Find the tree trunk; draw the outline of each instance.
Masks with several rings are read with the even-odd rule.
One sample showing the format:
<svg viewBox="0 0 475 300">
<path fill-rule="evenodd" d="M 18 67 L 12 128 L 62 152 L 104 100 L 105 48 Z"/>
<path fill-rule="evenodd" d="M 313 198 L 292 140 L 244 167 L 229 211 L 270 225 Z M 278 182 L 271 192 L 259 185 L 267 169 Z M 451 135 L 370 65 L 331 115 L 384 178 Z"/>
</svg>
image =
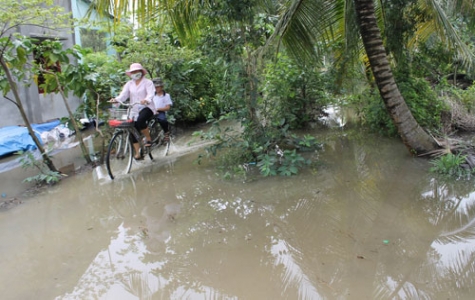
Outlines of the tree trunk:
<svg viewBox="0 0 475 300">
<path fill-rule="evenodd" d="M 84 141 L 81 133 L 68 102 L 62 86 L 57 75 L 53 72 L 49 72 L 45 70 L 41 70 L 54 76 L 57 84 L 59 92 L 62 98 L 74 129 L 75 129 L 76 135 L 78 139 L 83 156 L 86 161 L 87 164 L 92 165 L 92 161 L 89 153 L 84 143 Z"/>
<path fill-rule="evenodd" d="M 376 20 L 373 0 L 354 0 L 356 13 L 362 39 L 370 64 L 371 69 L 373 74 L 381 96 L 388 111 L 404 143 L 411 153 L 421 154 L 438 149 L 436 141 L 425 131 L 420 127 L 410 111 L 396 84 L 385 50 L 378 25 Z"/>
<path fill-rule="evenodd" d="M 33 140 L 37 148 L 41 154 L 44 162 L 50 170 L 54 172 L 58 172 L 58 171 L 49 157 L 33 130 L 24 110 L 19 94 L 18 95 L 17 85 L 14 80 L 6 63 L 2 57 L 0 57 L 0 64 L 6 76 L 12 91 L 17 106 L 19 110 L 21 115 L 29 134 Z"/>
</svg>

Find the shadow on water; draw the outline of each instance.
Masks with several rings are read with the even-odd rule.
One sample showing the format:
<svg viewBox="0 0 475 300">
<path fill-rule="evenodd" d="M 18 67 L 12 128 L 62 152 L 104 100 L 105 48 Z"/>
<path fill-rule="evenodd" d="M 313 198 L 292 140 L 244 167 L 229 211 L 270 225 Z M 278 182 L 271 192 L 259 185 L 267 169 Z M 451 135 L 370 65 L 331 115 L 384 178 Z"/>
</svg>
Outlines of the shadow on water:
<svg viewBox="0 0 475 300">
<path fill-rule="evenodd" d="M 475 190 L 471 182 L 444 182 L 428 174 L 429 162 L 411 157 L 400 142 L 346 129 L 327 131 L 316 130 L 309 132 L 324 143 L 323 149 L 310 155 L 320 160 L 319 166 L 292 177 L 258 178 L 252 182 L 226 181 L 220 178 L 212 166 L 193 164 L 196 149 L 188 153 L 185 143 L 176 145 L 175 154 L 154 163 L 137 167 L 131 174 L 112 181 L 93 172 L 79 175 L 0 215 L 0 225 L 3 240 L 0 249 L 5 259 L 0 260 L 2 299 L 68 299 L 471 299 L 475 291 Z"/>
</svg>

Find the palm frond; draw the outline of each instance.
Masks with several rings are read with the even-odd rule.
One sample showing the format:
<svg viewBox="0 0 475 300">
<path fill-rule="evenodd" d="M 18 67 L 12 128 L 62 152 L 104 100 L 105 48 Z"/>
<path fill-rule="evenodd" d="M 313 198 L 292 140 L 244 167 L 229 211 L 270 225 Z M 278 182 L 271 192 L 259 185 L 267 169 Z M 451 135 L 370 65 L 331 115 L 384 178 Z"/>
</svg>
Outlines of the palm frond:
<svg viewBox="0 0 475 300">
<path fill-rule="evenodd" d="M 166 11 L 174 28 L 179 36 L 183 41 L 188 41 L 188 43 L 193 44 L 195 37 L 197 37 L 201 27 L 200 16 L 200 7 L 207 5 L 206 2 L 200 1 L 174 0 L 163 0 L 164 8 Z"/>
<path fill-rule="evenodd" d="M 113 16 L 114 26 L 126 19 L 130 17 L 131 21 L 140 25 L 145 25 L 151 23 L 158 23 L 165 24 L 169 22 L 173 25 L 181 39 L 185 40 L 192 41 L 200 27 L 199 24 L 200 16 L 199 12 L 201 7 L 209 5 L 209 1 L 168 0 L 167 0 L 94 0 L 88 11 L 87 16 L 91 16 L 92 12 L 96 11 L 101 15 L 109 15 Z M 150 22 L 154 20 L 158 20 L 155 22 Z"/>
<path fill-rule="evenodd" d="M 342 76 L 348 73 L 344 70 L 347 70 L 358 63 L 364 61 L 365 51 L 360 37 L 359 28 L 356 19 L 354 4 L 354 0 L 344 0 L 343 18 L 340 18 L 334 27 L 335 39 L 331 46 L 335 60 L 336 67 L 339 71 L 338 73 Z M 343 43 L 339 42 L 343 40 Z"/>
<path fill-rule="evenodd" d="M 305 0 L 290 1 L 282 13 L 282 16 L 276 27 L 275 31 L 269 40 L 268 45 L 276 41 L 280 44 L 282 41 L 289 53 L 295 57 L 310 59 L 317 57 L 328 44 L 335 36 L 336 21 L 343 18 L 344 5 L 344 1 L 337 1 L 321 0 L 317 1 Z"/>
<path fill-rule="evenodd" d="M 471 0 L 450 0 L 444 2 L 446 11 L 447 11 L 447 15 L 452 16 L 460 16 L 460 15 L 464 16 L 464 20 L 468 22 L 468 23 L 472 29 L 475 24 L 475 1 Z"/>
<path fill-rule="evenodd" d="M 97 11 L 101 16 L 108 15 L 112 15 L 114 19 L 114 23 L 121 21 L 122 17 L 130 11 L 130 6 L 128 0 L 93 0 L 91 6 L 90 6 L 86 16 L 87 17 L 91 16 L 94 11 Z"/>
<path fill-rule="evenodd" d="M 430 16 L 426 21 L 422 20 L 418 24 L 416 33 L 409 44 L 414 45 L 418 42 L 424 42 L 435 33 L 437 33 L 438 37 L 449 47 L 456 50 L 457 56 L 456 60 L 460 61 L 462 65 L 469 69 L 471 68 L 475 57 L 470 48 L 461 40 L 460 36 L 450 20 L 447 13 L 451 14 L 460 13 L 460 11 L 455 9 L 467 9 L 475 17 L 475 10 L 473 5 L 473 1 L 447 1 L 449 8 L 443 8 L 437 0 L 424 0 L 418 2 L 420 9 Z"/>
</svg>

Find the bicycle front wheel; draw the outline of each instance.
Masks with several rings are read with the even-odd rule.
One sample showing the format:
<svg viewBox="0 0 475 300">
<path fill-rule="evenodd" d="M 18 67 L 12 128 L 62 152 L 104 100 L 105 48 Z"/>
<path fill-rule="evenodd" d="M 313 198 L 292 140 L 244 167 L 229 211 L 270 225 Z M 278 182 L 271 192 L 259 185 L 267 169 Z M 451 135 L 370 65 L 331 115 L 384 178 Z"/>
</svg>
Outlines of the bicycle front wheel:
<svg viewBox="0 0 475 300">
<path fill-rule="evenodd" d="M 111 179 L 114 179 L 116 176 L 129 173 L 131 168 L 132 162 L 133 157 L 132 144 L 129 137 L 129 133 L 125 131 L 121 131 L 114 134 L 110 142 L 107 154 L 106 160 L 106 164 L 109 175 Z"/>
</svg>

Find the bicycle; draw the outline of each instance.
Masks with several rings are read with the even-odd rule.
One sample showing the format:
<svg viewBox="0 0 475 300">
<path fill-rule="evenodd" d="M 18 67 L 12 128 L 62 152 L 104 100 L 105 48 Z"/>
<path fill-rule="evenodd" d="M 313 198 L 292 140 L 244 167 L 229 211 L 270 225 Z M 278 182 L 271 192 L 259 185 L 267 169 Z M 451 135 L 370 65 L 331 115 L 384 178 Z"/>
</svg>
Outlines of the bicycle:
<svg viewBox="0 0 475 300">
<path fill-rule="evenodd" d="M 132 134 L 139 143 L 140 157 L 144 157 L 148 154 L 151 160 L 153 160 L 152 151 L 160 146 L 165 145 L 164 156 L 168 154 L 171 140 L 165 141 L 165 134 L 158 121 L 154 116 L 147 121 L 147 125 L 149 129 L 152 140 L 151 146 L 145 146 L 145 142 L 140 132 L 134 126 L 134 120 L 130 116 L 130 111 L 133 105 L 121 104 L 129 107 L 127 109 L 119 108 L 114 108 L 110 110 L 110 118 L 108 122 L 111 127 L 115 129 L 110 141 L 106 157 L 106 164 L 109 177 L 112 179 L 119 175 L 126 174 L 130 172 L 134 158 L 133 147 L 131 139 Z"/>
</svg>

